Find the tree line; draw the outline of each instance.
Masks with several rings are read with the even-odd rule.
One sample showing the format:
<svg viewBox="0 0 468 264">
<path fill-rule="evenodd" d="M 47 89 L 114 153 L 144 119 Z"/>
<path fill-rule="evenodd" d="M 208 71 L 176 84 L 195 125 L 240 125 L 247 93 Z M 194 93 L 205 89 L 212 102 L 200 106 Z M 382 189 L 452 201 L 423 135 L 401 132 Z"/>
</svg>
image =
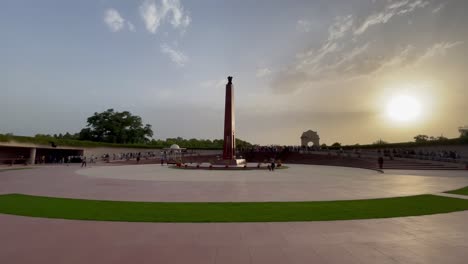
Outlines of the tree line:
<svg viewBox="0 0 468 264">
<path fill-rule="evenodd" d="M 151 146 L 157 148 L 169 147 L 174 144 L 184 148 L 195 148 L 218 149 L 223 147 L 223 139 L 217 139 L 212 140 L 208 139 L 185 139 L 180 137 L 174 138 L 168 138 L 164 140 L 150 138 L 154 135 L 151 124 L 143 124 L 141 117 L 134 115 L 127 111 L 119 112 L 109 109 L 100 113 L 95 112 L 92 116 L 87 118 L 87 125 L 80 132 L 72 134 L 70 133 L 48 135 L 50 134 L 37 134 L 35 138 L 45 138 L 65 140 L 73 140 L 88 141 L 119 144 L 135 144 Z M 236 139 L 236 148 L 243 148 L 253 146 L 248 142 L 240 139 Z"/>
</svg>

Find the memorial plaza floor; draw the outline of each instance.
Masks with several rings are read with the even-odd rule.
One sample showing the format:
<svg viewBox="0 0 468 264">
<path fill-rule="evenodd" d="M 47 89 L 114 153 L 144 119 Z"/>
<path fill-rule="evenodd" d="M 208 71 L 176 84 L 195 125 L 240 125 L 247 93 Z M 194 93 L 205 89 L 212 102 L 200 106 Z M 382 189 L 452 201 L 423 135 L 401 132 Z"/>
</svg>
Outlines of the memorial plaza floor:
<svg viewBox="0 0 468 264">
<path fill-rule="evenodd" d="M 452 213 L 420 216 L 359 220 L 303 222 L 229 223 L 150 223 L 87 221 L 40 218 L 0 214 L 0 263 L 466 263 L 466 253 L 468 249 L 468 210 Z M 17 193 L 44 196 L 106 200 L 137 201 L 202 202 L 303 201 L 349 200 L 429 194 L 436 194 L 468 185 L 468 171 L 386 171 L 382 173 L 376 171 L 351 168 L 304 165 L 291 165 L 289 169 L 274 171 L 214 171 L 173 169 L 158 165 L 94 166 L 83 169 L 76 165 L 66 166 L 37 166 L 32 169 L 0 171 L 0 194 Z"/>
</svg>

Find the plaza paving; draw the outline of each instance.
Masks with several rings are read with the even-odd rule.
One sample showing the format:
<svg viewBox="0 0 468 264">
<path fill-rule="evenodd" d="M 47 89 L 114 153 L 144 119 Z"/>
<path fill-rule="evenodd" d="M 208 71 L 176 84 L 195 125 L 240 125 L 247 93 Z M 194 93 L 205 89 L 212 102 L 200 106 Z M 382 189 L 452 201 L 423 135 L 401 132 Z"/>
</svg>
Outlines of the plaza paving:
<svg viewBox="0 0 468 264">
<path fill-rule="evenodd" d="M 464 256 L 468 248 L 468 211 L 454 213 L 414 217 L 347 221 L 268 223 L 209 223 L 203 224 L 102 222 L 33 218 L 0 214 L 0 263 L 466 263 Z M 31 170 L 9 171 L 0 172 L 0 193 L 20 193 L 37 195 L 97 199 L 152 201 L 255 201 L 286 200 L 330 200 L 386 197 L 427 193 L 436 193 L 468 185 L 468 173 L 464 171 L 411 172 L 403 171 L 387 172 L 383 174 L 369 170 L 330 167 L 293 165 L 290 169 L 274 171 L 220 172 L 169 169 L 156 165 L 138 166 L 98 166 L 81 170 L 78 166 L 43 167 Z"/>
<path fill-rule="evenodd" d="M 441 192 L 468 186 L 468 171 L 421 171 L 416 173 L 429 176 L 405 175 L 412 172 L 403 171 L 380 173 L 373 170 L 340 167 L 305 165 L 291 165 L 289 169 L 274 171 L 218 171 L 171 169 L 157 165 L 98 166 L 83 169 L 76 165 L 71 166 L 47 167 L 31 170 L 2 172 L 0 179 L 0 193 L 18 193 L 36 195 L 91 199 L 145 201 L 284 201 L 342 200 L 403 196 Z"/>
</svg>

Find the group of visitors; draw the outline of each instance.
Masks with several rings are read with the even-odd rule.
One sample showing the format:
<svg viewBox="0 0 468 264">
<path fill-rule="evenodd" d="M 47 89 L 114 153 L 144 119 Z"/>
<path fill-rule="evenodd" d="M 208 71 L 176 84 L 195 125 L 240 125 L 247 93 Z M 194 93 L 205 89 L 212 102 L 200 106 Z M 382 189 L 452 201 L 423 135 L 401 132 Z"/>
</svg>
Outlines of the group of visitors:
<svg viewBox="0 0 468 264">
<path fill-rule="evenodd" d="M 149 151 L 147 152 L 130 152 L 124 153 L 126 152 L 117 153 L 113 153 L 112 155 L 112 159 L 113 161 L 120 160 L 125 160 L 127 161 L 135 159 L 138 163 L 142 158 L 147 159 L 154 158 L 158 155 L 153 151 Z M 111 161 L 110 160 L 111 156 L 109 154 L 105 154 L 101 157 L 105 160 Z"/>
<path fill-rule="evenodd" d="M 384 155 L 382 156 L 393 158 L 393 157 L 408 158 L 428 159 L 435 160 L 442 160 L 440 161 L 449 160 L 458 160 L 462 158 L 460 154 L 456 151 L 450 150 L 437 150 L 409 149 L 401 148 L 397 149 L 390 149 L 378 150 L 377 153 Z"/>
<path fill-rule="evenodd" d="M 265 146 L 255 145 L 251 147 L 246 147 L 238 149 L 240 152 L 244 152 L 259 153 L 279 153 L 286 150 L 290 152 L 312 151 L 315 151 L 326 150 L 317 146 L 289 146 L 287 145 L 283 146 L 275 145 Z"/>
<path fill-rule="evenodd" d="M 269 171 L 273 172 L 274 171 L 276 167 L 275 160 L 273 159 L 271 159 L 270 162 L 267 167 Z"/>
</svg>

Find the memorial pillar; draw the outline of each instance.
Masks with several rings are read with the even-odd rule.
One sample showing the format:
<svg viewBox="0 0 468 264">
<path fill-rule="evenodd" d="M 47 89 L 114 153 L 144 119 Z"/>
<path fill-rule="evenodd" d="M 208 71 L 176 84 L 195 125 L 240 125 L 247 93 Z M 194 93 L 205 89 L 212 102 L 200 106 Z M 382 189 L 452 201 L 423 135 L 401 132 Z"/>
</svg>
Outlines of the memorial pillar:
<svg viewBox="0 0 468 264">
<path fill-rule="evenodd" d="M 228 78 L 228 82 L 226 86 L 225 107 L 224 130 L 224 136 L 223 141 L 224 139 L 223 152 L 223 160 L 235 160 L 235 126 L 234 103 L 234 97 L 232 79 L 230 75 Z"/>
</svg>

